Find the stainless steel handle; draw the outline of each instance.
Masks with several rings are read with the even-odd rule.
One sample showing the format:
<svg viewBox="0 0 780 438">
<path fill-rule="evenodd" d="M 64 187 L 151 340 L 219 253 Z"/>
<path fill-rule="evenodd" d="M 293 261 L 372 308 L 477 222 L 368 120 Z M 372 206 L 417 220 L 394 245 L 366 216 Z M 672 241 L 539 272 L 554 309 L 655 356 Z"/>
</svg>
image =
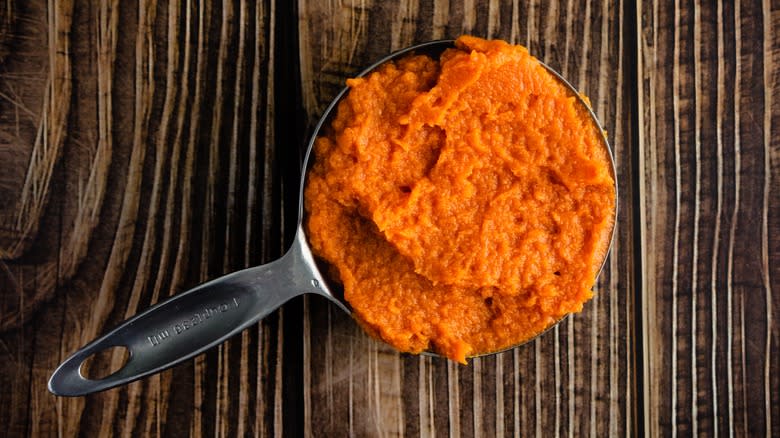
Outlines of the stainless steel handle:
<svg viewBox="0 0 780 438">
<path fill-rule="evenodd" d="M 48 387 L 52 393 L 62 396 L 78 396 L 100 391 L 125 384 L 168 368 L 197 355 L 221 343 L 258 321 L 293 297 L 308 292 L 325 294 L 320 288 L 321 279 L 311 260 L 311 256 L 299 233 L 292 248 L 281 258 L 268 264 L 236 272 L 203 284 L 160 303 L 126 321 L 110 332 L 79 350 L 62 363 L 55 371 L 49 381 Z M 103 379 L 93 380 L 83 377 L 81 366 L 87 358 L 108 348 L 124 346 L 129 350 L 129 359 L 121 369 Z"/>
</svg>

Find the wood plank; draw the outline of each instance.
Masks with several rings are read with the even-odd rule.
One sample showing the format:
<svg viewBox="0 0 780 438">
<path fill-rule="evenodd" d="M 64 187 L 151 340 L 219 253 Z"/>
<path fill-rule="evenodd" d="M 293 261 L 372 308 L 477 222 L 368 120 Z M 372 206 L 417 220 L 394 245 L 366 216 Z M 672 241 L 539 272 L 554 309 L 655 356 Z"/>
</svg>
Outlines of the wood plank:
<svg viewBox="0 0 780 438">
<path fill-rule="evenodd" d="M 778 276 L 770 268 L 780 255 L 776 237 L 778 204 L 777 189 L 778 168 L 777 112 L 778 44 L 779 7 L 768 2 L 720 2 L 676 1 L 673 8 L 650 0 L 641 4 L 639 88 L 645 107 L 641 120 L 642 145 L 642 229 L 645 260 L 643 278 L 646 364 L 646 430 L 650 435 L 681 434 L 772 436 L 778 433 L 778 348 L 777 299 Z"/>
<path fill-rule="evenodd" d="M 269 434 L 282 431 L 278 394 L 285 361 L 278 347 L 281 328 L 277 316 L 204 356 L 166 373 L 105 393 L 74 399 L 54 398 L 46 389 L 46 380 L 58 362 L 74 350 L 144 307 L 221 273 L 273 259 L 283 253 L 281 203 L 283 177 L 273 167 L 274 136 L 268 121 L 273 119 L 274 95 L 268 78 L 273 76 L 273 2 L 211 1 L 179 3 L 148 0 L 135 4 L 116 1 L 98 3 L 61 1 L 5 2 L 14 6 L 13 38 L 4 38 L 2 117 L 2 152 L 20 163 L 31 162 L 28 174 L 49 180 L 20 187 L 26 178 L 7 174 L 4 154 L 2 193 L 2 318 L 0 381 L 13 390 L 0 393 L 0 422 L 11 436 L 40 435 L 132 436 L 230 433 Z M 119 357 L 109 357 L 92 368 L 105 368 Z M 29 91 L 33 86 L 47 91 L 46 99 Z"/>
<path fill-rule="evenodd" d="M 304 107 L 312 124 L 349 76 L 393 50 L 434 38 L 453 38 L 463 33 L 504 39 L 529 46 L 531 52 L 560 71 L 589 96 L 615 147 L 621 195 L 619 224 L 613 253 L 599 281 L 597 297 L 581 314 L 575 315 L 536 341 L 512 351 L 472 361 L 465 367 L 437 359 L 401 355 L 366 336 L 345 314 L 318 299 L 309 299 L 305 327 L 305 433 L 312 436 L 441 434 L 454 436 L 551 434 L 582 435 L 628 435 L 635 433 L 634 320 L 634 258 L 631 192 L 632 132 L 630 114 L 634 107 L 630 92 L 627 59 L 625 5 L 606 2 L 486 2 L 452 1 L 348 2 L 340 5 L 303 0 L 299 4 L 301 79 Z"/>
<path fill-rule="evenodd" d="M 780 4 L 769 0 L 644 2 L 569 1 L 421 0 L 352 2 L 213 0 L 180 3 L 154 0 L 89 2 L 65 0 L 0 1 L 0 385 L 0 424 L 7 436 L 212 435 L 593 435 L 680 434 L 776 436 L 780 430 L 780 298 L 780 131 Z M 56 399 L 46 391 L 45 380 L 67 354 L 139 310 L 211 277 L 277 258 L 289 244 L 296 221 L 299 167 L 309 128 L 349 76 L 394 49 L 427 40 L 456 37 L 463 32 L 524 44 L 589 96 L 615 147 L 620 194 L 617 236 L 594 302 L 531 344 L 461 366 L 440 359 L 402 355 L 364 335 L 350 319 L 319 298 L 296 300 L 231 342 L 174 370 L 120 389 L 80 399 Z M 106 369 L 120 357 L 98 359 L 91 369 Z M 641 306 L 635 308 L 635 290 L 643 292 Z M 644 375 L 635 371 L 637 360 L 643 360 Z"/>
</svg>

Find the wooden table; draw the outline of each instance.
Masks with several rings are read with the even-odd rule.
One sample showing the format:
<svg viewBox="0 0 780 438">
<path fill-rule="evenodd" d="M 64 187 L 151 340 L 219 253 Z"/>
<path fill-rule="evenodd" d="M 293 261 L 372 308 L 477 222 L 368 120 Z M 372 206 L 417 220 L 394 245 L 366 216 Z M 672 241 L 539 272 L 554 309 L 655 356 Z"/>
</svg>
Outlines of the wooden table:
<svg viewBox="0 0 780 438">
<path fill-rule="evenodd" d="M 6 0 L 0 3 L 0 430 L 8 436 L 357 435 L 545 436 L 690 435 L 780 436 L 780 1 L 669 2 L 428 0 L 412 1 L 236 1 L 209 2 Z M 620 196 L 617 236 L 594 299 L 582 311 L 529 345 L 460 366 L 440 359 L 401 355 L 367 337 L 347 316 L 321 298 L 298 298 L 230 342 L 175 369 L 116 390 L 76 399 L 54 398 L 45 388 L 54 366 L 77 348 L 148 305 L 223 273 L 273 260 L 289 246 L 296 223 L 299 170 L 308 134 L 323 109 L 350 76 L 388 52 L 417 42 L 458 36 L 465 33 L 520 42 L 586 92 L 610 136 L 616 159 Z M 119 357 L 106 357 L 92 366 L 104 370 Z"/>
</svg>

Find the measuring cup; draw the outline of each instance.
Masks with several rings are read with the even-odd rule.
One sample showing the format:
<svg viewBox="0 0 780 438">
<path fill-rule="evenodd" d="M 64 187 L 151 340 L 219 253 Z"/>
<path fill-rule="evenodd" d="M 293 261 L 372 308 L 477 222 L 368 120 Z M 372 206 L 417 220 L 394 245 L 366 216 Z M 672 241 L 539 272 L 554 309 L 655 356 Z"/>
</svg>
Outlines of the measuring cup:
<svg viewBox="0 0 780 438">
<path fill-rule="evenodd" d="M 48 383 L 49 391 L 60 396 L 79 396 L 116 387 L 164 370 L 202 353 L 253 325 L 292 298 L 307 293 L 324 296 L 350 315 L 351 311 L 336 287 L 332 288 L 318 267 L 308 244 L 303 224 L 303 193 L 307 171 L 312 163 L 311 156 L 315 139 L 349 89 L 345 88 L 331 102 L 317 124 L 309 142 L 304 161 L 299 194 L 299 216 L 296 234 L 291 247 L 280 259 L 267 264 L 243 270 L 212 280 L 155 305 L 121 324 L 113 330 L 74 353 L 55 370 Z M 81 372 L 82 363 L 95 354 L 114 347 L 126 347 L 130 355 L 121 369 L 101 379 L 88 379 Z M 357 75 L 364 76 L 386 62 L 412 53 L 425 54 L 435 59 L 446 49 L 454 47 L 454 40 L 444 40 L 424 43 L 400 50 L 380 60 Z M 553 70 L 547 68 L 579 98 L 575 89 Z M 599 126 L 595 115 L 590 112 L 593 121 Z M 605 137 L 604 148 L 610 149 Z"/>
</svg>

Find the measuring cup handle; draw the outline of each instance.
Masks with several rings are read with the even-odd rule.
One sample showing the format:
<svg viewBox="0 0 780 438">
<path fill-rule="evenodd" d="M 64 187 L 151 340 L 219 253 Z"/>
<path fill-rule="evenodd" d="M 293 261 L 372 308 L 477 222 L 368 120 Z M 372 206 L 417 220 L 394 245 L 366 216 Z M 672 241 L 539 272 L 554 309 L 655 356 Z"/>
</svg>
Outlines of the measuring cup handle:
<svg viewBox="0 0 780 438">
<path fill-rule="evenodd" d="M 297 244 L 281 259 L 268 264 L 236 272 L 203 284 L 160 303 L 124 322 L 120 326 L 74 353 L 55 370 L 48 383 L 49 390 L 57 396 L 78 396 L 100 391 L 128 383 L 148 375 L 159 372 L 195 356 L 219 344 L 255 323 L 293 297 L 312 290 L 309 267 L 301 261 L 300 245 Z M 85 378 L 81 371 L 82 363 L 92 355 L 113 347 L 126 347 L 129 351 L 129 358 L 122 368 L 109 376 L 96 380 Z"/>
</svg>

